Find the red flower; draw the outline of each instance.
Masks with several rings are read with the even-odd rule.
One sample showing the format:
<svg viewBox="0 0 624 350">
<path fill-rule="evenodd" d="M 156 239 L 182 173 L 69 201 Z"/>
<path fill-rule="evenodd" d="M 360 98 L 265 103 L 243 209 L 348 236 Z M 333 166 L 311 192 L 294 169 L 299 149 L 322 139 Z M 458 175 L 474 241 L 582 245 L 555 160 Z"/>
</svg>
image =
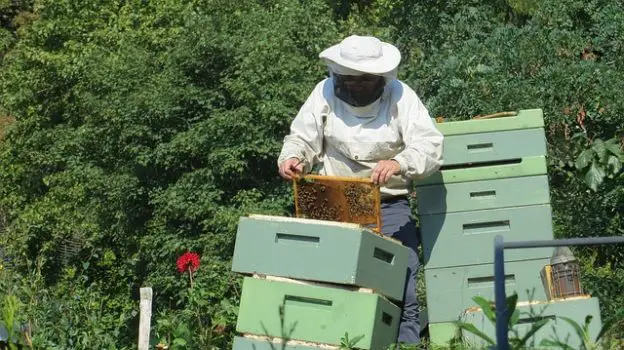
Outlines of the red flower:
<svg viewBox="0 0 624 350">
<path fill-rule="evenodd" d="M 200 264 L 200 258 L 198 254 L 193 252 L 186 252 L 178 258 L 176 264 L 177 268 L 180 273 L 184 273 L 190 269 L 193 272 L 199 268 Z"/>
</svg>

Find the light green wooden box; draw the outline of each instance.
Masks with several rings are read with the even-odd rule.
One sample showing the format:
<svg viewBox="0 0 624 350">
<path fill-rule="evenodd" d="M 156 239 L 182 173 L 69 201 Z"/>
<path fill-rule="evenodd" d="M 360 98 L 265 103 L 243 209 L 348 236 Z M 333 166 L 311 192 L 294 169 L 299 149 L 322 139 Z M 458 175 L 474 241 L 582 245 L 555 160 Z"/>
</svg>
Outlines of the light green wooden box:
<svg viewBox="0 0 624 350">
<path fill-rule="evenodd" d="M 450 341 L 456 336 L 461 337 L 462 333 L 457 328 L 456 324 L 451 322 L 444 322 L 440 323 L 434 323 L 428 325 L 429 338 L 430 344 L 438 346 L 450 346 Z"/>
<path fill-rule="evenodd" d="M 447 268 L 425 269 L 425 280 L 428 316 L 430 323 L 452 322 L 457 320 L 465 310 L 476 305 L 472 299 L 475 295 L 494 301 L 494 264 L 482 264 Z M 549 263 L 549 258 L 532 260 L 505 262 L 506 286 L 507 295 L 516 290 L 520 300 L 542 301 L 547 300 L 540 276 L 540 270 Z M 457 250 L 449 250 L 449 255 L 456 254 Z"/>
<path fill-rule="evenodd" d="M 322 349 L 326 350 L 331 349 L 340 349 L 335 346 L 327 346 L 325 345 L 319 346 L 299 344 L 300 342 L 287 341 L 285 342 L 281 339 L 278 341 L 272 341 L 261 339 L 253 339 L 237 336 L 234 339 L 232 350 L 311 350 Z"/>
<path fill-rule="evenodd" d="M 543 111 L 540 109 L 528 109 L 518 111 L 517 116 L 510 116 L 487 119 L 474 119 L 436 123 L 436 126 L 441 133 L 446 136 L 480 133 L 502 131 L 516 130 L 538 128 L 544 127 Z"/>
<path fill-rule="evenodd" d="M 547 175 L 468 182 L 423 186 L 416 187 L 418 209 L 419 215 L 490 209 L 550 203 L 549 183 Z"/>
<path fill-rule="evenodd" d="M 364 336 L 355 346 L 364 349 L 380 349 L 396 342 L 400 317 L 400 308 L 378 294 L 349 291 L 343 289 L 282 282 L 246 277 L 243 285 L 236 330 L 240 333 L 282 338 L 335 345 L 340 345 L 340 340 L 347 331 L 350 338 Z M 280 318 L 280 311 L 283 316 L 283 327 Z"/>
<path fill-rule="evenodd" d="M 445 136 L 443 148 L 444 167 L 455 165 L 469 165 L 475 163 L 479 163 L 499 161 L 519 159 L 526 157 L 546 155 L 546 140 L 543 128 L 503 131 L 461 135 Z"/>
<path fill-rule="evenodd" d="M 559 317 L 568 317 L 583 327 L 586 316 L 591 315 L 592 319 L 588 328 L 589 337 L 592 341 L 596 339 L 602 326 L 598 298 L 583 298 L 581 299 L 570 299 L 533 305 L 518 306 L 520 317 L 517 329 L 521 337 L 529 331 L 532 322 L 542 318 L 551 320 L 533 336 L 531 342 L 527 344 L 530 348 L 539 347 L 543 339 L 557 340 L 568 345 L 572 349 L 580 349 L 583 344 L 572 325 Z M 496 342 L 495 327 L 485 316 L 482 311 L 466 312 L 465 321 L 474 325 Z M 463 331 L 463 336 L 468 343 L 478 346 L 485 346 L 485 341 L 471 333 Z M 509 337 L 514 336 L 511 331 Z"/>
<path fill-rule="evenodd" d="M 427 269 L 479 264 L 493 263 L 493 253 L 494 239 L 496 235 L 502 235 L 506 241 L 543 240 L 553 239 L 552 212 L 550 204 L 537 205 L 509 208 L 424 215 L 419 216 L 421 229 L 424 264 Z M 552 253 L 552 248 L 534 248 L 509 250 L 505 252 L 506 261 L 514 261 L 550 257 Z"/>
<path fill-rule="evenodd" d="M 232 266 L 232 271 L 249 274 L 261 274 L 370 288 L 383 295 L 395 300 L 402 300 L 407 266 L 408 248 L 397 241 L 391 240 L 354 224 L 340 223 L 314 220 L 268 216 L 240 217 L 238 228 Z"/>
<path fill-rule="evenodd" d="M 483 165 L 466 168 L 461 168 L 441 170 L 423 179 L 414 181 L 416 187 L 440 184 L 446 184 L 499 179 L 506 178 L 542 175 L 547 174 L 547 166 L 545 156 L 537 156 L 533 157 L 526 157 L 519 160 L 515 163 L 496 165 Z"/>
</svg>

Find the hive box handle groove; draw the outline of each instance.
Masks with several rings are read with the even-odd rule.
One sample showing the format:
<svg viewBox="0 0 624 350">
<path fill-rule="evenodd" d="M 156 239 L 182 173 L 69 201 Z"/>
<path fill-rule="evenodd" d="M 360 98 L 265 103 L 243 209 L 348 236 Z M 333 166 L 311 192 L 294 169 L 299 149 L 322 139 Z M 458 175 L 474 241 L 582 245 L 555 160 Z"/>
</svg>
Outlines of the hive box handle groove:
<svg viewBox="0 0 624 350">
<path fill-rule="evenodd" d="M 389 314 L 385 312 L 382 312 L 382 316 L 381 318 L 382 322 L 388 326 L 390 326 L 392 325 L 393 317 Z"/>
<path fill-rule="evenodd" d="M 530 324 L 546 319 L 553 320 L 557 319 L 555 315 L 547 315 L 545 316 L 538 316 L 523 318 L 519 318 L 517 322 L 517 324 L 525 324 L 532 323 Z"/>
<path fill-rule="evenodd" d="M 276 233 L 275 242 L 278 243 L 294 242 L 296 243 L 309 244 L 318 245 L 320 242 L 320 237 L 314 236 L 297 235 L 291 234 L 280 233 Z"/>
<path fill-rule="evenodd" d="M 467 280 L 468 284 L 468 288 L 479 288 L 493 286 L 494 282 L 494 276 L 488 276 L 484 277 L 478 277 L 468 278 Z M 505 281 L 506 285 L 507 283 L 511 284 L 515 283 L 515 275 L 511 274 L 509 275 L 505 275 Z"/>
<path fill-rule="evenodd" d="M 378 259 L 392 265 L 394 262 L 394 254 L 391 253 L 382 249 L 375 247 L 374 250 L 373 256 L 377 259 Z"/>
<path fill-rule="evenodd" d="M 488 152 L 493 151 L 493 147 L 494 147 L 493 143 L 482 143 L 480 144 L 471 144 L 467 145 L 467 151 L 470 153 L 475 153 Z"/>
<path fill-rule="evenodd" d="M 331 300 L 321 299 L 314 298 L 301 296 L 291 295 L 285 295 L 284 299 L 286 307 L 288 305 L 313 306 L 330 307 L 334 304 Z"/>
<path fill-rule="evenodd" d="M 521 164 L 524 160 L 521 158 L 515 158 L 513 159 L 506 159 L 491 161 L 464 163 L 445 165 L 441 166 L 440 171 L 448 170 L 460 169 L 475 168 L 484 168 L 498 166 L 510 165 Z"/>
<path fill-rule="evenodd" d="M 480 234 L 482 233 L 493 232 L 510 231 L 510 220 L 501 220 L 497 221 L 482 222 L 476 223 L 463 224 L 463 232 L 465 235 L 472 234 Z"/>
<path fill-rule="evenodd" d="M 485 190 L 487 191 L 482 191 L 470 192 L 470 198 L 474 200 L 493 199 L 496 197 L 496 191 L 494 190 Z"/>
</svg>

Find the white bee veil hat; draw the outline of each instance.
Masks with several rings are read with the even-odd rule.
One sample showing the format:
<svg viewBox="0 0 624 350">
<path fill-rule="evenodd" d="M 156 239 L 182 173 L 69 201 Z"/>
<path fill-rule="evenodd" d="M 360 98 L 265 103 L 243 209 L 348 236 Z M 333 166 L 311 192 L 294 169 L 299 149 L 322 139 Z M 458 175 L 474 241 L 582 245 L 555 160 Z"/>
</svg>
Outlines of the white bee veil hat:
<svg viewBox="0 0 624 350">
<path fill-rule="evenodd" d="M 378 75 L 385 75 L 396 70 L 400 62 L 401 58 L 400 52 L 394 45 L 380 41 L 376 37 L 352 35 L 344 39 L 338 44 L 332 46 L 322 51 L 319 55 L 320 58 L 325 60 L 330 67 L 337 65 L 354 71 Z"/>
</svg>

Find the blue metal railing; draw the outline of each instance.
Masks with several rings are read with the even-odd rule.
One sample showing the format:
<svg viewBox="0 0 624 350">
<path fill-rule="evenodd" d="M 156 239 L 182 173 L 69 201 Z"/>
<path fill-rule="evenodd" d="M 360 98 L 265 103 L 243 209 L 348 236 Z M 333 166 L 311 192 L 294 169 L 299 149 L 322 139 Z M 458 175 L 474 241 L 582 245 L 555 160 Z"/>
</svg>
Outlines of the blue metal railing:
<svg viewBox="0 0 624 350">
<path fill-rule="evenodd" d="M 624 236 L 617 236 L 586 238 L 580 238 L 549 240 L 504 242 L 502 235 L 496 235 L 494 243 L 494 257 L 495 297 L 496 319 L 496 338 L 498 350 L 509 350 L 508 329 L 508 321 L 509 317 L 506 302 L 504 256 L 504 249 L 518 249 L 548 247 L 571 246 L 597 245 L 608 244 L 624 244 Z"/>
</svg>

